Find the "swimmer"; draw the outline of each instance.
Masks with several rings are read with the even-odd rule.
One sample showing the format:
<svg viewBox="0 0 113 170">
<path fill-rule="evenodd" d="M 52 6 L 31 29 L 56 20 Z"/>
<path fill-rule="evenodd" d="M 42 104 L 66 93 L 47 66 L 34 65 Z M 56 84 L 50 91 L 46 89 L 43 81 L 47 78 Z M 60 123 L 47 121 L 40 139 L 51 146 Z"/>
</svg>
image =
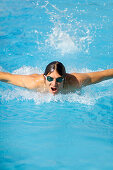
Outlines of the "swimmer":
<svg viewBox="0 0 113 170">
<path fill-rule="evenodd" d="M 0 72 L 0 81 L 12 84 L 18 86 L 33 90 L 35 90 L 41 92 L 48 92 L 54 95 L 60 92 L 61 93 L 65 93 L 72 92 L 78 89 L 80 89 L 84 86 L 87 86 L 93 84 L 98 83 L 105 80 L 113 78 L 113 69 L 109 69 L 102 71 L 86 73 L 66 73 L 65 67 L 64 66 L 61 62 L 55 61 L 50 63 L 49 63 L 46 68 L 44 74 L 40 74 L 22 75 L 18 75 L 12 74 L 5 72 Z"/>
</svg>

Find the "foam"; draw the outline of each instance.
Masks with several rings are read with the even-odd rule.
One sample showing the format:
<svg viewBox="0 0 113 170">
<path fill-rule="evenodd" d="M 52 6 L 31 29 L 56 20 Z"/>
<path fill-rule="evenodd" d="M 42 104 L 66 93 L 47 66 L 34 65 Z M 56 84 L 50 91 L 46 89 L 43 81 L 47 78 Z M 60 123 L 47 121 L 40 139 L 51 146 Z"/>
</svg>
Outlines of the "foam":
<svg viewBox="0 0 113 170">
<path fill-rule="evenodd" d="M 90 93 L 83 94 L 85 95 L 80 95 L 76 93 L 63 94 L 59 94 L 54 96 L 52 94 L 46 93 L 42 93 L 38 92 L 30 91 L 26 89 L 22 89 L 17 87 L 12 90 L 3 90 L 5 91 L 0 90 L 2 101 L 4 101 L 15 100 L 15 99 L 19 101 L 26 101 L 24 100 L 30 101 L 28 100 L 32 101 L 32 100 L 37 104 L 53 102 L 62 102 L 62 103 L 66 102 L 75 103 L 79 103 L 87 105 L 94 105 L 95 101 L 95 98 L 93 98 L 88 94 Z"/>
<path fill-rule="evenodd" d="M 43 93 L 32 91 L 25 89 L 17 87 L 12 90 L 0 90 L 1 96 L 2 101 L 8 101 L 12 100 L 23 101 L 33 101 L 37 104 L 47 103 L 54 102 L 58 102 L 62 103 L 67 102 L 75 104 L 77 103 L 87 105 L 87 106 L 91 105 L 95 105 L 98 100 L 106 96 L 112 96 L 111 92 L 110 91 L 104 92 L 97 92 L 96 94 L 91 91 L 91 88 L 85 88 L 83 93 L 82 91 L 80 94 L 76 92 L 75 93 L 63 94 L 58 94 L 54 96 L 51 94 L 47 93 Z"/>
</svg>

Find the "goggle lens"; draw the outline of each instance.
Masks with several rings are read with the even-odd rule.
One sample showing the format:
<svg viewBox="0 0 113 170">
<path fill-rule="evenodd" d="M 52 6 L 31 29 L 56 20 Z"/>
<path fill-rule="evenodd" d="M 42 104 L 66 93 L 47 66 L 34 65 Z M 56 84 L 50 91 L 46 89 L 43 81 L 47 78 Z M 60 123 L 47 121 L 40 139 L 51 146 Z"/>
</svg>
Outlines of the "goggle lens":
<svg viewBox="0 0 113 170">
<path fill-rule="evenodd" d="M 60 77 L 55 80 L 60 83 L 64 80 L 62 79 L 64 78 Z"/>
<path fill-rule="evenodd" d="M 58 77 L 56 80 L 56 82 L 60 83 L 64 80 L 63 79 L 62 77 Z M 49 76 L 47 76 L 47 80 L 50 82 L 53 81 L 54 78 L 53 78 Z"/>
<path fill-rule="evenodd" d="M 47 80 L 50 82 L 53 81 L 53 78 L 49 76 L 47 76 Z"/>
</svg>

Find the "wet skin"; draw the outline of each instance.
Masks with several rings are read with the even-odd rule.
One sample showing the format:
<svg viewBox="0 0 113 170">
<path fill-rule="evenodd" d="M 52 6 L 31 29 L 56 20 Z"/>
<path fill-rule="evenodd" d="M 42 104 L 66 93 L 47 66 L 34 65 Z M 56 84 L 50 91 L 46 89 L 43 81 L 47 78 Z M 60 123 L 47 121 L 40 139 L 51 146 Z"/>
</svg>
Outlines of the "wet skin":
<svg viewBox="0 0 113 170">
<path fill-rule="evenodd" d="M 99 82 L 113 78 L 113 69 L 109 69 L 101 71 L 86 73 L 70 73 L 72 74 L 66 73 L 65 76 L 65 81 L 64 79 L 61 83 L 57 81 L 59 80 L 57 78 L 61 77 L 57 71 L 55 70 L 52 72 L 47 74 L 47 76 L 49 76 L 53 78 L 54 79 L 51 81 L 47 81 L 52 79 L 51 78 L 47 80 L 44 76 L 44 74 L 40 74 L 24 75 L 18 75 L 5 72 L 0 72 L 0 81 L 6 82 L 11 84 L 29 89 L 34 90 L 40 91 L 42 92 L 47 91 L 54 95 L 58 93 L 59 92 L 65 93 L 69 92 L 73 92 L 73 90 L 80 89 L 84 86 L 87 86 L 93 84 L 99 83 Z M 62 80 L 60 79 L 59 79 L 60 82 Z"/>
<path fill-rule="evenodd" d="M 54 95 L 61 91 L 63 88 L 63 81 L 60 83 L 55 80 L 60 77 L 61 77 L 61 74 L 60 76 L 56 70 L 55 69 L 52 73 L 48 73 L 47 76 L 49 76 L 53 78 L 53 81 L 50 81 L 50 82 L 46 79 L 45 81 L 46 87 L 50 93 Z"/>
</svg>

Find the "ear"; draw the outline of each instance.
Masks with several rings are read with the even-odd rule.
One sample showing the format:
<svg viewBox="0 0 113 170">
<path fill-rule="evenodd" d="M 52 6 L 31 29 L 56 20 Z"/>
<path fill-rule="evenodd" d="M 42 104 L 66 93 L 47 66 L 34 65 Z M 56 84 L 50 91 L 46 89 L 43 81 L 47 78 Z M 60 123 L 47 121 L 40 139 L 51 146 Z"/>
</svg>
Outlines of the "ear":
<svg viewBox="0 0 113 170">
<path fill-rule="evenodd" d="M 46 75 L 43 75 L 44 79 L 44 83 L 46 83 Z"/>
</svg>

